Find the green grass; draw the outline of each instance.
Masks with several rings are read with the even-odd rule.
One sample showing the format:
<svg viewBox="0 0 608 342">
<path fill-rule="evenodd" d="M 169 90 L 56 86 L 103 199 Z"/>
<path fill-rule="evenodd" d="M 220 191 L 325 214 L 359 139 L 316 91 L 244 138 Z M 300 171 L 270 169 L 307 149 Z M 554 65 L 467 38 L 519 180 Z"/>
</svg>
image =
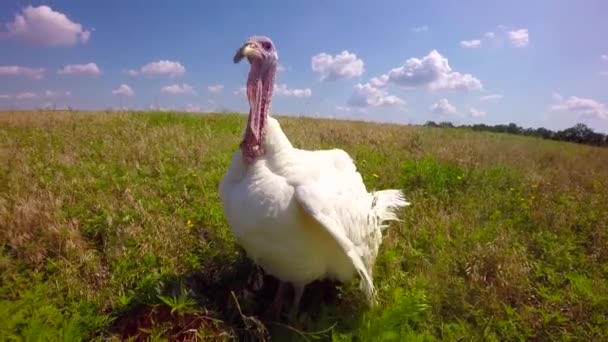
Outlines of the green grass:
<svg viewBox="0 0 608 342">
<path fill-rule="evenodd" d="M 280 340 L 372 341 L 377 340 L 447 341 L 602 340 L 608 333 L 608 149 L 516 136 L 439 128 L 427 128 L 299 118 L 279 118 L 293 145 L 309 149 L 341 147 L 354 158 L 369 189 L 402 188 L 413 205 L 399 213 L 405 221 L 390 225 L 374 273 L 382 304 L 368 310 L 355 282 L 332 288 L 322 283 L 311 286 L 304 296 L 304 307 L 298 320 L 279 324 L 261 320 L 258 315 L 271 299 L 276 282 L 266 276 L 263 288 L 256 287 L 256 270 L 233 239 L 224 219 L 217 192 L 218 184 L 238 143 L 246 118 L 239 115 L 197 115 L 154 113 L 0 113 L 0 340 L 119 340 L 127 338 L 153 340 L 258 340 L 270 337 Z M 315 299 L 322 289 L 326 293 L 321 304 Z"/>
</svg>

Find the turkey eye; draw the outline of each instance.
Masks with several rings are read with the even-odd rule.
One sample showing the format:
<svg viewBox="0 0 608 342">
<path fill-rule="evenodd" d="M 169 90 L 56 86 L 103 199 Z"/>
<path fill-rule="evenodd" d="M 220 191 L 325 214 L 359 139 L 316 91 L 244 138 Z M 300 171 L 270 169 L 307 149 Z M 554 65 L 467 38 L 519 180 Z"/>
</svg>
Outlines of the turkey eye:
<svg viewBox="0 0 608 342">
<path fill-rule="evenodd" d="M 263 42 L 262 45 L 265 50 L 270 50 L 271 46 L 272 45 L 268 42 Z"/>
</svg>

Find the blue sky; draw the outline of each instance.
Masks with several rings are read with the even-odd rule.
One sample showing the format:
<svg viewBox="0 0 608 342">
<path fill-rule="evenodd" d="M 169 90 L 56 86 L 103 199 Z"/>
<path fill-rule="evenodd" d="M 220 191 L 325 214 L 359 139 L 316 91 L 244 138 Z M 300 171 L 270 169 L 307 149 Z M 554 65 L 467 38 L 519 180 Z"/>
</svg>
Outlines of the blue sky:
<svg viewBox="0 0 608 342">
<path fill-rule="evenodd" d="M 158 1 L 20 1 L 2 0 L 0 8 L 0 108 L 37 108 L 53 105 L 88 109 L 117 108 L 146 109 L 150 107 L 197 111 L 228 110 L 247 111 L 247 101 L 239 90 L 244 84 L 248 65 L 231 63 L 234 52 L 249 35 L 268 35 L 278 48 L 281 65 L 272 109 L 273 113 L 359 119 L 405 123 L 423 123 L 428 120 L 464 123 L 482 122 L 492 124 L 514 122 L 524 126 L 562 129 L 581 121 L 599 131 L 608 132 L 608 22 L 608 3 L 604 0 L 570 1 L 366 1 L 320 0 L 298 1 Z"/>
</svg>

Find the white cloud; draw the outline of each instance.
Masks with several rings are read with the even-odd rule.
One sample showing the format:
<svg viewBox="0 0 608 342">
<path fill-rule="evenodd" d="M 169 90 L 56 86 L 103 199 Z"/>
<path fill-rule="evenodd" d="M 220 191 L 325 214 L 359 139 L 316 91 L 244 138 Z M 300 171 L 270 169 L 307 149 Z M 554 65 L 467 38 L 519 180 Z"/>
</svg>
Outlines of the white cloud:
<svg viewBox="0 0 608 342">
<path fill-rule="evenodd" d="M 208 91 L 212 93 L 213 94 L 218 94 L 222 93 L 224 89 L 224 85 L 218 84 L 216 85 L 212 85 L 207 87 Z"/>
<path fill-rule="evenodd" d="M 29 100 L 34 99 L 38 97 L 35 93 L 31 92 L 22 92 L 15 95 L 15 99 L 20 100 Z"/>
<path fill-rule="evenodd" d="M 510 46 L 517 48 L 523 48 L 529 46 L 530 41 L 529 30 L 526 28 L 520 28 L 514 29 L 508 28 L 504 25 L 497 25 L 496 30 L 487 32 L 484 34 L 485 38 L 492 42 L 495 47 L 502 47 L 506 44 L 510 44 Z"/>
<path fill-rule="evenodd" d="M 161 60 L 161 61 L 150 63 L 144 66 L 140 69 L 141 73 L 146 74 L 152 75 L 159 74 L 157 75 L 167 74 L 171 76 L 177 76 L 185 74 L 185 69 L 181 63 L 167 60 Z"/>
<path fill-rule="evenodd" d="M 434 82 L 429 85 L 431 90 L 449 89 L 460 90 L 478 90 L 482 89 L 482 85 L 480 81 L 476 78 L 469 74 L 461 74 L 457 72 L 453 72 L 438 80 L 439 81 Z"/>
<path fill-rule="evenodd" d="M 364 72 L 364 64 L 362 60 L 358 58 L 355 53 L 349 53 L 346 49 L 339 54 L 334 56 L 332 56 L 326 53 L 320 53 L 312 57 L 311 62 L 312 70 L 321 75 L 321 81 L 333 81 L 343 79 L 350 79 L 362 75 Z"/>
<path fill-rule="evenodd" d="M 600 71 L 599 74 L 600 76 L 604 77 L 608 77 L 608 71 Z"/>
<path fill-rule="evenodd" d="M 180 76 L 184 74 L 186 70 L 184 66 L 179 62 L 175 61 L 163 60 L 158 61 L 149 63 L 143 66 L 138 70 L 131 69 L 126 71 L 127 75 L 135 76 L 140 74 L 149 75 L 167 75 L 173 77 Z"/>
<path fill-rule="evenodd" d="M 486 116 L 486 112 L 482 110 L 481 110 L 471 107 L 469 110 L 469 114 L 473 117 L 477 118 Z"/>
<path fill-rule="evenodd" d="M 393 84 L 409 88 L 413 88 L 426 86 L 431 90 L 449 89 L 468 90 L 478 90 L 482 89 L 482 85 L 481 81 L 470 74 L 463 74 L 453 71 L 448 62 L 448 59 L 444 57 L 436 50 L 432 50 L 428 55 L 420 59 L 416 58 L 409 58 L 402 66 L 392 69 L 388 73 L 377 78 L 373 78 L 370 82 L 374 87 L 383 87 L 389 84 Z"/>
<path fill-rule="evenodd" d="M 481 40 L 477 40 L 477 39 L 475 40 L 465 40 L 460 42 L 460 45 L 465 48 L 477 48 L 481 46 Z"/>
<path fill-rule="evenodd" d="M 351 111 L 351 107 L 345 106 L 338 106 L 340 105 L 336 106 L 336 110 L 340 111 L 344 111 L 347 112 Z"/>
<path fill-rule="evenodd" d="M 606 61 L 608 61 L 608 55 L 604 54 L 600 56 L 601 60 Z"/>
<path fill-rule="evenodd" d="M 111 107 L 106 110 L 108 110 L 114 112 L 126 112 L 130 110 L 130 108 L 126 106 L 119 106 L 121 107 L 116 106 L 115 107 Z"/>
<path fill-rule="evenodd" d="M 528 29 L 519 29 L 517 30 L 509 31 L 508 34 L 509 39 L 511 43 L 514 47 L 525 47 L 529 45 L 529 36 Z"/>
<path fill-rule="evenodd" d="M 175 111 L 175 107 L 173 106 L 166 106 L 168 107 L 162 106 L 151 105 L 147 108 L 154 111 L 166 112 Z"/>
<path fill-rule="evenodd" d="M 363 108 L 367 107 L 390 106 L 406 104 L 404 100 L 394 95 L 390 95 L 384 90 L 375 87 L 369 83 L 362 84 L 360 83 L 354 86 L 354 91 L 348 101 L 348 106 Z"/>
<path fill-rule="evenodd" d="M 424 32 L 429 30 L 429 27 L 426 25 L 420 25 L 422 26 L 413 27 L 412 30 L 414 32 Z"/>
<path fill-rule="evenodd" d="M 245 86 L 241 86 L 241 87 L 233 92 L 234 95 L 241 96 L 245 96 L 247 91 Z M 276 85 L 275 86 L 276 88 Z"/>
<path fill-rule="evenodd" d="M 436 103 L 432 104 L 430 108 L 433 113 L 441 115 L 453 115 L 458 113 L 457 109 L 451 104 L 449 102 L 446 98 L 442 98 Z"/>
<path fill-rule="evenodd" d="M 45 104 L 44 102 L 40 108 L 44 109 L 48 109 L 49 110 L 54 108 L 54 104 L 51 102 L 45 102 Z"/>
<path fill-rule="evenodd" d="M 135 94 L 132 88 L 129 86 L 125 84 L 121 84 L 118 88 L 112 91 L 112 94 L 115 95 L 131 97 L 132 96 Z"/>
<path fill-rule="evenodd" d="M 43 98 L 54 98 L 67 97 L 71 97 L 72 95 L 71 91 L 57 91 L 47 90 L 38 94 L 29 91 L 25 92 L 21 92 L 14 95 L 6 94 L 0 95 L 0 100 L 7 100 L 13 98 L 17 100 L 29 100 Z"/>
<path fill-rule="evenodd" d="M 202 107 L 199 105 L 191 104 L 187 104 L 185 108 L 186 113 L 187 112 L 192 112 L 190 113 L 197 112 L 202 112 Z"/>
<path fill-rule="evenodd" d="M 13 22 L 6 23 L 7 35 L 18 39 L 22 39 L 36 45 L 49 46 L 72 46 L 79 43 L 86 43 L 89 39 L 91 34 L 91 30 L 85 30 L 81 24 L 71 21 L 65 14 L 55 11 L 49 7 L 44 5 L 37 7 L 29 6 L 23 9 L 20 14 L 16 14 Z"/>
<path fill-rule="evenodd" d="M 195 94 L 193 87 L 189 85 L 184 83 L 185 84 L 174 84 L 167 86 L 164 87 L 160 90 L 164 93 L 172 95 L 179 95 L 188 94 L 192 95 Z"/>
<path fill-rule="evenodd" d="M 71 97 L 72 95 L 71 91 L 56 91 L 46 90 L 44 94 L 45 97 Z"/>
<path fill-rule="evenodd" d="M 503 95 L 497 94 L 488 94 L 490 95 L 481 96 L 480 99 L 485 101 L 490 100 L 498 100 L 503 98 Z"/>
<path fill-rule="evenodd" d="M 61 75 L 73 75 L 77 74 L 94 75 L 100 75 L 101 71 L 96 63 L 87 63 L 85 64 L 73 64 L 67 65 L 62 69 L 58 70 L 57 73 Z"/>
<path fill-rule="evenodd" d="M 601 119 L 608 119 L 608 107 L 604 104 L 596 101 L 592 99 L 582 98 L 576 96 L 572 96 L 565 98 L 558 94 L 553 94 L 553 98 L 557 103 L 550 108 L 555 111 L 566 111 L 578 114 L 582 117 L 596 118 Z"/>
<path fill-rule="evenodd" d="M 312 92 L 310 88 L 298 89 L 291 89 L 286 86 L 286 84 L 281 84 L 279 85 L 275 84 L 274 89 L 274 91 L 277 95 L 282 96 L 298 97 L 303 98 L 307 98 L 311 96 Z"/>
<path fill-rule="evenodd" d="M 0 66 L 0 76 L 21 76 L 33 79 L 43 79 L 46 71 L 44 68 L 33 68 L 20 66 L 16 66 Z"/>
<path fill-rule="evenodd" d="M 563 100 L 563 96 L 560 94 L 555 92 L 553 93 L 552 94 L 552 99 L 557 102 L 559 102 Z"/>
</svg>

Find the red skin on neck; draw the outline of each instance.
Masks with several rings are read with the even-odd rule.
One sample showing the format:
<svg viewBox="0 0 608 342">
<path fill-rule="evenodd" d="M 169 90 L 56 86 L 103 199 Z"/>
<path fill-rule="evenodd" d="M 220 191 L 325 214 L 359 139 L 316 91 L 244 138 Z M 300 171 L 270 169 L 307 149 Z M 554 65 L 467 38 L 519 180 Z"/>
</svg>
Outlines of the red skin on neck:
<svg viewBox="0 0 608 342">
<path fill-rule="evenodd" d="M 250 108 L 247 127 L 244 138 L 240 146 L 244 157 L 247 162 L 251 163 L 264 154 L 264 152 L 262 144 L 265 132 L 265 122 L 269 112 L 273 89 L 276 69 L 276 60 L 265 64 L 265 59 L 252 61 L 247 84 L 247 92 Z"/>
</svg>

